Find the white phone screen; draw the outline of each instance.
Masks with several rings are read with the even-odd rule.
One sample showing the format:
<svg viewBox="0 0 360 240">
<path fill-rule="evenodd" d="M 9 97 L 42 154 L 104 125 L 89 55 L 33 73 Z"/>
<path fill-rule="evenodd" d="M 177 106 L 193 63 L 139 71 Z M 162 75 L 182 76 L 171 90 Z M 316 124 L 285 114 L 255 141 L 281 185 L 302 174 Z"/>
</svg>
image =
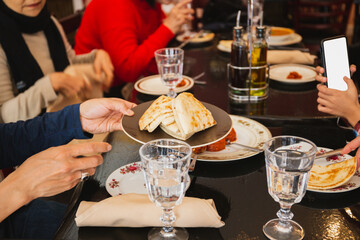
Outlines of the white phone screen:
<svg viewBox="0 0 360 240">
<path fill-rule="evenodd" d="M 325 68 L 327 80 L 327 84 L 328 88 L 337 89 L 342 91 L 346 91 L 348 87 L 346 83 L 343 79 L 344 76 L 350 77 L 349 63 L 348 56 L 346 38 L 342 37 L 340 38 L 331 39 L 323 41 L 323 51 L 324 51 L 323 55 L 325 62 Z"/>
</svg>

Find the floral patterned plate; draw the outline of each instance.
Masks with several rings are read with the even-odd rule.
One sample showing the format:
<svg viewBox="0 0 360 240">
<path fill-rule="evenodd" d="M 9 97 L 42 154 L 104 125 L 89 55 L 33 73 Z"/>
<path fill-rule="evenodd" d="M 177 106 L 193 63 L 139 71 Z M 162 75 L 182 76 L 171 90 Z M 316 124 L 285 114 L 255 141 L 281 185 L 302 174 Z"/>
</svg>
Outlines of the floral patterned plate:
<svg viewBox="0 0 360 240">
<path fill-rule="evenodd" d="M 146 185 L 145 186 L 144 176 L 141 167 L 141 162 L 134 162 L 121 167 L 112 172 L 107 179 L 105 186 L 107 191 L 111 196 L 115 196 L 123 194 L 132 193 L 143 194 L 147 194 Z M 189 181 L 186 187 L 187 189 L 190 185 L 190 177 L 188 177 Z"/>
<path fill-rule="evenodd" d="M 319 190 L 307 189 L 307 191 L 317 192 L 322 193 L 338 193 L 350 191 L 356 189 L 360 187 L 360 174 L 359 169 L 348 182 L 341 186 L 331 189 L 323 190 Z M 319 165 L 324 166 L 339 162 L 352 158 L 352 156 L 345 154 L 347 155 L 337 155 L 323 158 L 315 159 L 315 163 Z M 327 152 L 333 150 L 328 148 L 318 147 L 318 152 Z"/>
<path fill-rule="evenodd" d="M 256 121 L 251 119 L 235 115 L 229 115 L 232 121 L 233 127 L 235 130 L 238 139 L 234 142 L 257 148 L 263 148 L 263 143 L 272 137 L 272 136 L 268 128 Z M 249 150 L 245 149 L 235 145 L 226 145 L 225 149 L 217 152 L 206 151 L 202 153 L 197 155 L 197 160 L 202 161 L 218 162 L 231 161 L 244 159 L 255 155 L 259 153 Z"/>
</svg>

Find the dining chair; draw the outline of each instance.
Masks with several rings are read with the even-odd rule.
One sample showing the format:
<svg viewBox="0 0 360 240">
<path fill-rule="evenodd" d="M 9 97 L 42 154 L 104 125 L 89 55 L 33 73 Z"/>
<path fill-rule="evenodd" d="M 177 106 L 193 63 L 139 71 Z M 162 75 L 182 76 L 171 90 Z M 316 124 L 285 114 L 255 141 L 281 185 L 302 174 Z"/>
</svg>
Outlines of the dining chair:
<svg viewBox="0 0 360 240">
<path fill-rule="evenodd" d="M 74 39 L 76 32 L 80 25 L 84 11 L 85 10 L 79 10 L 72 14 L 63 18 L 59 19 L 59 21 L 63 28 L 71 45 L 74 46 Z"/>
<path fill-rule="evenodd" d="M 354 0 L 292 0 L 293 18 L 293 23 L 295 31 L 303 36 L 303 42 L 310 50 L 314 54 L 319 54 L 320 48 L 320 43 L 321 39 L 338 35 L 345 35 L 351 7 Z"/>
</svg>

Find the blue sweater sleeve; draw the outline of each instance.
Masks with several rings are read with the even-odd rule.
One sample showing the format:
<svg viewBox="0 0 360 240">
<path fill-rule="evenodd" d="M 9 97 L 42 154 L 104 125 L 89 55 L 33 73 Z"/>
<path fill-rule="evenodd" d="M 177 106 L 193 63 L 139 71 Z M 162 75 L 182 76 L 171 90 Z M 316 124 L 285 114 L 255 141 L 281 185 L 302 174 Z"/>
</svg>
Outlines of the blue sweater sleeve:
<svg viewBox="0 0 360 240">
<path fill-rule="evenodd" d="M 53 146 L 57 146 L 65 144 L 74 138 L 81 139 L 88 138 L 83 132 L 80 120 L 79 108 L 79 104 L 69 106 L 60 111 L 52 113 L 48 113 L 30 120 L 6 124 L 0 124 L 0 168 L 5 168 L 19 165 L 29 157 L 41 151 Z"/>
</svg>

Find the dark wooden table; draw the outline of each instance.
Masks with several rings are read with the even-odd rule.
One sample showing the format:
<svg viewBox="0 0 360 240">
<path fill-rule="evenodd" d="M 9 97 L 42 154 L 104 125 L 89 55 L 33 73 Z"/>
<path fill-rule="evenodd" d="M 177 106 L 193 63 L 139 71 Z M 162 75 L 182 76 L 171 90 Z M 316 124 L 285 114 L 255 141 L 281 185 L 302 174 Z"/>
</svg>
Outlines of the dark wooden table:
<svg viewBox="0 0 360 240">
<path fill-rule="evenodd" d="M 288 89 L 288 86 L 271 86 L 269 98 L 262 103 L 239 106 L 235 107 L 230 105 L 227 95 L 226 64 L 229 60 L 228 56 L 217 51 L 215 42 L 213 45 L 186 49 L 185 70 L 185 75 L 194 76 L 204 71 L 207 72 L 202 80 L 206 80 L 208 85 L 196 85 L 191 90 L 198 99 L 216 105 L 230 113 L 237 114 L 254 118 L 268 127 L 273 136 L 280 135 L 294 135 L 304 137 L 311 140 L 319 146 L 333 148 L 342 147 L 355 136 L 352 131 L 338 128 L 333 117 L 320 113 L 316 109 L 316 98 L 317 92 L 314 85 L 299 86 L 295 89 Z M 267 221 L 276 217 L 279 205 L 268 195 L 263 153 L 247 159 L 225 162 L 206 162 L 198 161 L 195 171 L 190 174 L 192 181 L 186 195 L 202 198 L 213 198 L 218 211 L 226 225 L 220 229 L 208 228 L 188 228 L 190 239 L 224 239 L 228 240 L 245 239 L 266 239 L 262 231 L 262 227 Z M 112 151 L 104 155 L 104 164 L 98 168 L 94 177 L 77 187 L 62 225 L 57 232 L 56 239 L 145 239 L 150 228 L 121 228 L 87 227 L 77 228 L 74 219 L 78 204 L 83 200 L 92 201 L 99 201 L 110 196 L 106 191 L 104 185 L 107 178 L 114 170 L 128 163 L 139 161 L 138 149 L 140 145 L 121 132 L 114 132 L 109 135 L 108 141 L 113 147 Z M 348 192 L 328 194 L 308 192 L 300 203 L 293 206 L 294 219 L 305 229 L 305 239 L 360 239 L 360 189 Z M 142 102 L 152 98 L 138 93 L 137 101 Z"/>
</svg>

